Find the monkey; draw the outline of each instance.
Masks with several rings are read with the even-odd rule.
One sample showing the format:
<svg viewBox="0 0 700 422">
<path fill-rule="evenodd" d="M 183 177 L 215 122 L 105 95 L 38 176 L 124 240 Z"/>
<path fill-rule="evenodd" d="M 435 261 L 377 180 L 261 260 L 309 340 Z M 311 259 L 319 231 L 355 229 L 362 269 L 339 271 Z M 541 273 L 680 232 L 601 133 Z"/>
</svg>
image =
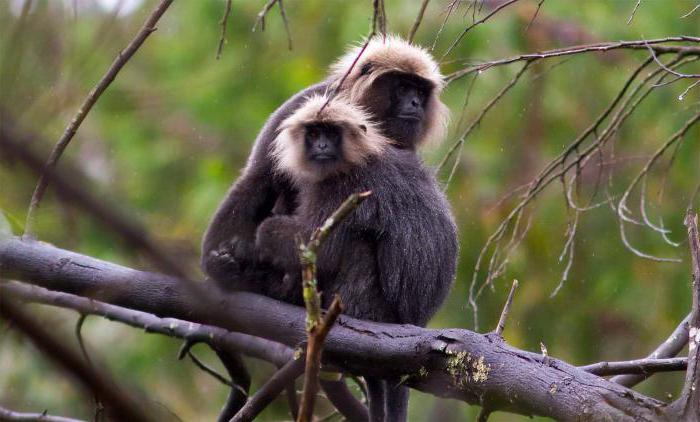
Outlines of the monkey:
<svg viewBox="0 0 700 422">
<path fill-rule="evenodd" d="M 206 276 L 224 289 L 247 290 L 297 304 L 301 303 L 301 297 L 289 293 L 295 291 L 291 279 L 277 269 L 254 259 L 254 244 L 256 229 L 263 220 L 274 215 L 290 215 L 296 208 L 296 188 L 287 177 L 272 170 L 271 144 L 279 132 L 279 124 L 290 116 L 308 97 L 326 93 L 348 93 L 354 101 L 364 106 L 380 124 L 381 133 L 393 140 L 392 147 L 412 151 L 425 144 L 441 138 L 446 125 L 447 109 L 439 99 L 444 83 L 437 64 L 426 50 L 413 45 L 397 36 L 375 37 L 369 41 L 363 53 L 359 55 L 361 46 L 353 47 L 333 65 L 326 80 L 305 89 L 289 99 L 270 115 L 256 139 L 242 175 L 233 184 L 213 215 L 202 241 L 201 266 Z M 333 403 L 341 403 L 342 399 L 335 400 L 333 392 L 323 386 Z M 363 419 L 357 413 L 354 419 Z"/>
<path fill-rule="evenodd" d="M 437 310 L 450 290 L 455 273 L 458 250 L 456 227 L 448 203 L 433 174 L 412 150 L 394 147 L 394 140 L 382 135 L 381 124 L 372 122 L 371 115 L 341 96 L 328 100 L 327 96 L 313 96 L 280 125 L 280 131 L 271 148 L 275 174 L 284 174 L 297 189 L 297 207 L 292 215 L 273 216 L 263 221 L 257 229 L 255 247 L 259 259 L 283 270 L 292 280 L 289 286 L 296 301 L 301 290 L 301 268 L 297 244 L 298 238 L 307 239 L 351 193 L 371 191 L 371 195 L 327 236 L 317 255 L 317 282 L 322 294 L 322 305 L 327 308 L 336 293 L 346 307 L 344 313 L 353 317 L 382 322 L 424 326 Z M 371 421 L 400 421 L 406 419 L 408 390 L 395 379 L 382 381 L 368 377 Z"/>
<path fill-rule="evenodd" d="M 449 111 L 439 98 L 444 84 L 438 65 L 427 51 L 398 37 L 390 35 L 371 39 L 360 56 L 361 46 L 353 47 L 332 66 L 327 79 L 294 95 L 270 116 L 257 138 L 243 173 L 232 186 L 211 220 L 203 238 L 201 261 L 204 272 L 224 288 L 248 290 L 260 293 L 271 293 L 267 287 L 258 285 L 281 282 L 280 276 L 267 266 L 257 264 L 253 258 L 255 232 L 259 224 L 270 216 L 291 214 L 297 206 L 296 189 L 287 176 L 272 171 L 271 144 L 279 132 L 279 125 L 294 112 L 311 96 L 327 93 L 345 94 L 353 102 L 364 108 L 379 125 L 380 132 L 392 141 L 392 147 L 415 152 L 418 147 L 433 140 L 442 139 Z"/>
</svg>

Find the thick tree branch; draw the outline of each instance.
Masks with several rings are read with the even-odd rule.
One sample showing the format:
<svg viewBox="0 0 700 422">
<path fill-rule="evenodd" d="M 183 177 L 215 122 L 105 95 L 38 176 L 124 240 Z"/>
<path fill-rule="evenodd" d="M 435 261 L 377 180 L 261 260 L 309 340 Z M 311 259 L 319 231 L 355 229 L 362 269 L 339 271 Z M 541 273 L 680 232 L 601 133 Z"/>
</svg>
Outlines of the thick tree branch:
<svg viewBox="0 0 700 422">
<path fill-rule="evenodd" d="M 413 326 L 376 323 L 341 316 L 324 342 L 324 361 L 349 373 L 384 378 L 404 377 L 406 385 L 438 396 L 454 398 L 473 404 L 486 405 L 489 409 L 529 415 L 542 415 L 564 420 L 576 418 L 584 407 L 591 419 L 634 420 L 663 418 L 665 404 L 581 370 L 560 360 L 516 349 L 500 341 L 494 342 L 486 336 L 462 329 L 431 330 Z M 217 300 L 206 307 L 198 306 L 199 297 L 193 297 L 185 280 L 153 273 L 139 271 L 59 249 L 42 242 L 25 241 L 13 237 L 0 240 L 0 277 L 15 278 L 56 290 L 88 296 L 117 305 L 165 316 L 185 319 L 259 336 L 294 347 L 306 338 L 304 309 L 248 293 L 217 294 Z"/>
</svg>

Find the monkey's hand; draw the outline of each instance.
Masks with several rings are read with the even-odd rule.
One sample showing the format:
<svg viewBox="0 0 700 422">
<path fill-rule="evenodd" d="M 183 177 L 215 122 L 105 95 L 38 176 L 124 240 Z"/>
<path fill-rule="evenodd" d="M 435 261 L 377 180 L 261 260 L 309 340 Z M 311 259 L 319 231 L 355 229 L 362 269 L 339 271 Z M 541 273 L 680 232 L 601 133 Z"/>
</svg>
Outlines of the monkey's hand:
<svg viewBox="0 0 700 422">
<path fill-rule="evenodd" d="M 275 216 L 264 220 L 257 229 L 255 246 L 258 258 L 262 261 L 270 264 L 288 273 L 294 273 L 300 271 L 300 266 L 297 243 L 297 240 L 302 232 L 301 226 L 296 218 L 292 216 Z"/>
<path fill-rule="evenodd" d="M 217 273 L 221 273 L 225 275 L 238 274 L 253 266 L 255 259 L 254 245 L 238 237 L 222 242 L 219 247 L 210 251 L 207 260 L 207 266 L 208 272 Z"/>
</svg>

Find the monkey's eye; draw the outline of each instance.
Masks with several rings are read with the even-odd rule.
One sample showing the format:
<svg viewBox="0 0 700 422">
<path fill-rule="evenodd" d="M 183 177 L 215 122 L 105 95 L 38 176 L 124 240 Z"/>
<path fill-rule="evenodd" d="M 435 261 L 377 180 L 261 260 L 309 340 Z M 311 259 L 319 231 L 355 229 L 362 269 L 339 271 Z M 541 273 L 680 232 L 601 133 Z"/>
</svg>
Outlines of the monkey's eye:
<svg viewBox="0 0 700 422">
<path fill-rule="evenodd" d="M 370 73 L 372 69 L 372 64 L 373 63 L 369 62 L 363 65 L 360 71 L 360 76 L 362 76 L 366 75 Z"/>
<path fill-rule="evenodd" d="M 306 134 L 308 138 L 317 138 L 318 136 L 318 129 L 315 127 L 311 126 L 306 128 Z"/>
</svg>

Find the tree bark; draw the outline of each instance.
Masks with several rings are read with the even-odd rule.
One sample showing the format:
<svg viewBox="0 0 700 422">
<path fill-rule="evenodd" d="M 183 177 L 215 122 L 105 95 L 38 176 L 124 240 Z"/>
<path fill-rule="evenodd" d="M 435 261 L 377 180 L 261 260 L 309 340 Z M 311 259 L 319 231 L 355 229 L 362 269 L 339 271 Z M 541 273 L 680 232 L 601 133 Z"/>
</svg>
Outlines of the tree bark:
<svg viewBox="0 0 700 422">
<path fill-rule="evenodd" d="M 483 406 L 490 411 L 505 411 L 526 415 L 548 416 L 560 420 L 665 420 L 666 404 L 589 373 L 562 361 L 511 347 L 495 336 L 487 336 L 462 329 L 427 329 L 414 326 L 376 323 L 341 316 L 325 340 L 324 363 L 354 374 L 383 378 L 403 378 L 407 386 L 442 397 L 448 397 Z M 46 243 L 9 238 L 0 239 L 0 278 L 14 278 L 55 290 L 86 296 L 117 305 L 165 316 L 214 325 L 295 346 L 306 338 L 304 309 L 261 296 L 242 292 L 232 293 L 216 292 L 215 299 L 203 305 L 200 298 L 192 294 L 192 282 L 159 274 L 139 271 L 56 248 Z M 216 290 L 213 284 L 206 289 Z"/>
</svg>

